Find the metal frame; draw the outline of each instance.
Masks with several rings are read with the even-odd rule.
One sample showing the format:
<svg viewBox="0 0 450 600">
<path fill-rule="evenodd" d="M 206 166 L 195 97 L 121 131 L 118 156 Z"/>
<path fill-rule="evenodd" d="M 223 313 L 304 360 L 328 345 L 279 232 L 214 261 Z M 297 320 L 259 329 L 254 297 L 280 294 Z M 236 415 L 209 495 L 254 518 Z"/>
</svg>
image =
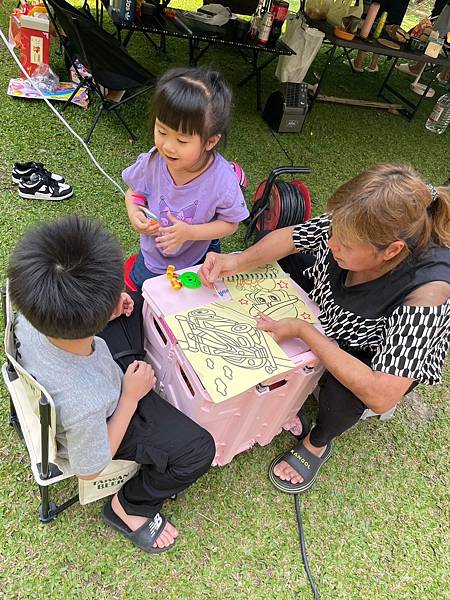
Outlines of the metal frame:
<svg viewBox="0 0 450 600">
<path fill-rule="evenodd" d="M 49 447 L 48 442 L 49 438 L 50 416 L 50 405 L 45 395 L 42 395 L 39 402 L 40 433 L 41 443 L 41 459 L 37 466 L 40 478 L 49 482 L 47 485 L 38 484 L 41 500 L 41 504 L 38 509 L 38 515 L 41 522 L 46 524 L 54 520 L 59 514 L 78 501 L 79 497 L 78 493 L 60 504 L 50 501 L 49 486 L 57 484 L 51 482 L 51 478 L 58 478 L 58 482 L 73 476 L 71 475 L 61 478 L 62 473 L 55 464 L 49 462 Z M 20 438 L 24 441 L 23 435 L 19 419 L 16 412 L 11 395 L 8 390 L 10 398 L 10 411 L 8 419 L 9 424 L 13 427 Z M 11 382 L 17 379 L 18 375 L 8 359 L 6 367 L 3 371 Z M 0 291 L 1 297 L 2 309 L 5 326 L 7 321 L 6 308 L 6 289 L 2 287 Z"/>
<path fill-rule="evenodd" d="M 124 104 L 149 91 L 153 85 L 147 85 L 143 84 L 141 89 L 129 95 L 117 102 L 108 99 L 102 92 L 101 86 L 98 85 L 91 74 L 84 76 L 80 74 L 67 48 L 67 44 L 57 24 L 58 15 L 56 10 L 48 0 L 43 0 L 45 6 L 59 38 L 61 46 L 64 48 L 65 53 L 76 72 L 79 78 L 79 82 L 71 95 L 62 105 L 61 112 L 64 112 L 81 87 L 85 87 L 90 91 L 96 94 L 101 102 L 93 122 L 84 139 L 85 144 L 89 143 L 90 139 L 101 116 L 104 111 L 115 114 L 117 118 L 126 130 L 131 139 L 136 142 L 137 138 L 128 125 L 119 110 Z M 78 26 L 77 21 L 86 18 L 80 11 L 79 16 L 72 15 L 65 11 L 61 8 L 60 10 L 65 13 L 68 20 L 72 23 L 73 33 L 77 39 L 72 41 L 80 47 L 82 54 L 86 56 L 86 61 L 88 61 L 88 54 L 85 50 L 82 38 L 78 30 Z M 92 19 L 92 24 L 97 27 L 100 31 L 104 31 L 98 23 L 99 18 L 97 13 L 97 21 Z M 70 41 L 69 32 L 65 33 Z M 49 9 L 53 7 L 53 12 Z"/>
<path fill-rule="evenodd" d="M 435 59 L 428 57 L 423 54 L 416 53 L 400 49 L 398 50 L 382 47 L 378 45 L 368 43 L 364 43 L 360 40 L 354 41 L 345 41 L 337 38 L 324 26 L 317 27 L 325 34 L 325 42 L 331 46 L 327 53 L 327 59 L 324 67 L 321 72 L 315 92 L 311 100 L 310 111 L 320 92 L 324 78 L 329 68 L 334 62 L 337 57 L 344 53 L 350 65 L 350 52 L 356 50 L 360 50 L 364 52 L 372 52 L 386 57 L 392 59 L 392 63 L 385 78 L 376 96 L 390 102 L 385 94 L 388 93 L 400 100 L 407 106 L 399 112 L 409 120 L 413 119 L 435 79 L 440 68 L 450 68 L 450 59 L 439 57 Z M 406 60 L 413 60 L 430 65 L 431 78 L 426 85 L 426 89 L 423 95 L 419 96 L 418 102 L 413 102 L 396 89 L 389 83 L 390 78 L 399 59 Z M 339 54 L 335 53 L 339 47 L 343 51 Z"/>
<path fill-rule="evenodd" d="M 160 16 L 154 25 L 142 23 L 125 23 L 119 20 L 116 15 L 113 19 L 119 41 L 122 39 L 122 31 L 127 31 L 123 43 L 125 47 L 135 32 L 141 32 L 159 52 L 165 53 L 166 47 L 166 37 L 173 37 L 188 40 L 188 46 L 189 64 L 194 67 L 210 48 L 219 46 L 236 48 L 247 64 L 251 67 L 250 71 L 237 85 L 241 87 L 248 83 L 254 77 L 256 81 L 256 107 L 259 112 L 262 107 L 262 89 L 261 74 L 264 69 L 281 55 L 290 56 L 296 53 L 280 39 L 273 46 L 259 46 L 254 42 L 233 40 L 222 38 L 216 34 L 187 32 L 178 28 L 175 24 L 167 20 L 164 16 Z M 150 38 L 150 34 L 159 35 L 161 40 L 159 46 Z M 263 62 L 258 62 L 261 54 L 271 55 Z M 244 51 L 249 51 L 250 57 Z M 206 45 L 199 47 L 202 42 Z"/>
</svg>

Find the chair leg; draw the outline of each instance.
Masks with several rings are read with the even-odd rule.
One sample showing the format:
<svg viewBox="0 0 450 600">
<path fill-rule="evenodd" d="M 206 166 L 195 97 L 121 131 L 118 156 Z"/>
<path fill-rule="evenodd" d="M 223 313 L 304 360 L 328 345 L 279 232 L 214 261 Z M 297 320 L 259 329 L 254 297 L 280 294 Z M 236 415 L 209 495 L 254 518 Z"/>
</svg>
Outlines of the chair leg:
<svg viewBox="0 0 450 600">
<path fill-rule="evenodd" d="M 137 140 L 136 136 L 135 136 L 128 126 L 126 122 L 122 116 L 119 112 L 119 109 L 116 109 L 112 111 L 114 112 L 114 113 L 125 128 L 129 134 L 131 138 L 135 141 Z"/>
<path fill-rule="evenodd" d="M 43 523 L 49 523 L 54 519 L 56 515 L 52 515 L 52 510 L 57 507 L 52 503 L 49 502 L 49 493 L 48 486 L 39 486 L 40 490 L 41 498 L 41 505 L 38 510 L 39 516 L 39 520 Z"/>
<path fill-rule="evenodd" d="M 39 486 L 41 497 L 41 505 L 38 510 L 39 518 L 41 523 L 47 524 L 54 520 L 58 515 L 79 500 L 79 495 L 77 494 L 70 498 L 62 504 L 58 505 L 49 501 L 49 486 Z"/>
<path fill-rule="evenodd" d="M 94 121 L 85 138 L 84 137 L 84 141 L 87 145 L 97 124 L 104 109 L 103 103 L 99 109 L 94 120 Z"/>
</svg>

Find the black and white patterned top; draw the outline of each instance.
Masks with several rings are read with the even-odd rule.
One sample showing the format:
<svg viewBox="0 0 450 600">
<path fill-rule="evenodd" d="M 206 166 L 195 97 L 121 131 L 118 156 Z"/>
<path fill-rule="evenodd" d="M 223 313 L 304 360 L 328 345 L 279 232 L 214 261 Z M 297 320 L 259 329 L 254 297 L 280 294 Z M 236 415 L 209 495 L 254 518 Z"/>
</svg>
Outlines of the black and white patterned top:
<svg viewBox="0 0 450 600">
<path fill-rule="evenodd" d="M 321 309 L 319 319 L 328 337 L 335 339 L 343 350 L 373 353 L 372 369 L 430 384 L 440 383 L 443 365 L 450 343 L 450 300 L 443 305 L 422 307 L 404 305 L 404 300 L 414 289 L 433 281 L 442 281 L 450 283 L 450 249 L 432 245 L 417 256 L 411 255 L 391 271 L 372 281 L 347 287 L 345 283 L 347 272 L 336 263 L 327 243 L 330 235 L 330 216 L 325 214 L 295 226 L 293 240 L 298 251 L 314 254 L 316 258 L 313 266 L 305 269 L 304 275 L 313 281 L 314 286 L 310 296 Z"/>
</svg>

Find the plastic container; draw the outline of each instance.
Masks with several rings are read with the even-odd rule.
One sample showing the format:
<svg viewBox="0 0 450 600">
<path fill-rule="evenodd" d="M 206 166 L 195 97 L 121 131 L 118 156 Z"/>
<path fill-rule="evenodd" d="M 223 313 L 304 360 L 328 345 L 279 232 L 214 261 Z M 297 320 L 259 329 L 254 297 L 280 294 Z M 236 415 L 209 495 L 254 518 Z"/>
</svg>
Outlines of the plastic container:
<svg viewBox="0 0 450 600">
<path fill-rule="evenodd" d="M 450 93 L 447 93 L 438 99 L 432 112 L 426 122 L 425 126 L 428 130 L 438 134 L 444 133 L 450 123 Z"/>
<path fill-rule="evenodd" d="M 205 288 L 194 290 L 172 290 L 165 275 L 145 281 L 143 286 L 144 306 L 143 311 L 145 339 L 144 343 L 148 358 L 154 369 L 158 382 L 158 391 L 168 401 L 211 433 L 216 443 L 216 456 L 213 464 L 221 466 L 231 461 L 237 454 L 250 448 L 256 443 L 266 446 L 282 429 L 284 424 L 292 420 L 310 393 L 314 390 L 323 371 L 316 356 L 299 340 L 291 340 L 281 345 L 296 366 L 289 371 L 268 380 L 220 403 L 214 403 L 203 386 L 194 369 L 178 345 L 163 315 L 196 307 L 214 301 L 227 298 L 224 288 L 217 285 L 220 295 Z M 311 308 L 317 312 L 317 308 L 292 280 L 291 283 L 308 302 Z"/>
</svg>

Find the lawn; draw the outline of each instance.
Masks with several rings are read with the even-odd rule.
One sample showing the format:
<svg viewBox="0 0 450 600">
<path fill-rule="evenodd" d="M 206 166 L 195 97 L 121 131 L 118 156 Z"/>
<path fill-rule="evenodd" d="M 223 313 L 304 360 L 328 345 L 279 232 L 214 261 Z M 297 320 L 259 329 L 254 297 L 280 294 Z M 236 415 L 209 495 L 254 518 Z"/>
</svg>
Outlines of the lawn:
<svg viewBox="0 0 450 600">
<path fill-rule="evenodd" d="M 267 467 L 273 456 L 292 444 L 292 436 L 283 432 L 267 447 L 256 446 L 223 468 L 214 468 L 179 500 L 164 509 L 182 533 L 174 549 L 159 557 L 145 556 L 100 521 L 100 503 L 73 507 L 48 526 L 40 525 L 35 515 L 39 501 L 24 449 L 7 422 L 8 397 L 2 385 L 0 416 L 0 546 L 1 599 L 67 599 L 242 600 L 310 598 L 310 590 L 300 559 L 293 499 L 276 491 L 267 480 Z M 384 423 L 375 418 L 362 422 L 335 442 L 335 453 L 322 471 L 315 488 L 303 498 L 304 522 L 311 565 L 323 599 L 443 599 L 449 597 L 448 459 L 450 370 L 447 366 L 442 386 L 422 387 L 400 405 L 394 419 Z M 384 111 L 317 103 L 300 134 L 273 134 L 254 109 L 254 84 L 235 90 L 235 110 L 225 157 L 241 162 L 249 179 L 248 202 L 258 183 L 275 167 L 286 164 L 309 165 L 312 173 L 305 178 L 314 199 L 314 214 L 320 213 L 328 196 L 340 183 L 375 163 L 389 161 L 411 164 L 436 185 L 450 177 L 449 131 L 439 137 L 423 127 L 435 100 L 425 100 L 413 123 Z M 127 254 L 134 253 L 139 245 L 136 233 L 130 227 L 121 195 L 91 163 L 83 149 L 43 103 L 6 97 L 7 83 L 18 71 L 6 49 L 0 48 L 0 88 L 4 93 L 0 108 L 0 270 L 4 273 L 9 254 L 16 241 L 30 225 L 73 212 L 98 218 L 119 237 Z M 108 173 L 114 177 L 152 145 L 148 122 L 148 97 L 142 97 L 123 112 L 140 138 L 132 145 L 114 117 L 102 118 L 89 147 Z M 75 190 L 75 197 L 63 203 L 30 202 L 19 197 L 9 178 L 13 161 L 41 160 L 53 171 L 64 174 Z M 387 65 L 383 62 L 380 74 L 352 74 L 342 59 L 328 75 L 323 93 L 373 99 Z M 155 73 L 185 62 L 186 49 L 182 41 L 168 40 L 168 59 L 163 61 L 143 39 L 135 35 L 129 52 Z M 229 51 L 212 49 L 201 62 L 221 68 L 232 85 L 237 83 L 246 69 L 239 56 Z M 94 116 L 94 109 L 71 108 L 64 113 L 69 123 L 83 136 Z M 263 87 L 265 96 L 277 87 L 273 65 L 264 72 Z M 5 0 L 0 5 L 2 31 L 7 31 L 7 17 L 17 2 Z M 242 231 L 224 244 L 225 250 L 242 248 Z M 53 68 L 65 79 L 62 58 L 53 52 Z M 395 83 L 407 88 L 410 81 L 405 75 L 395 74 Z M 61 494 L 67 495 L 75 485 L 73 480 L 60 485 Z M 318 71 L 325 58 L 320 54 L 310 72 Z M 178 5 L 193 7 L 200 3 L 178 1 Z M 314 403 L 308 400 L 308 411 L 314 412 Z"/>
</svg>

